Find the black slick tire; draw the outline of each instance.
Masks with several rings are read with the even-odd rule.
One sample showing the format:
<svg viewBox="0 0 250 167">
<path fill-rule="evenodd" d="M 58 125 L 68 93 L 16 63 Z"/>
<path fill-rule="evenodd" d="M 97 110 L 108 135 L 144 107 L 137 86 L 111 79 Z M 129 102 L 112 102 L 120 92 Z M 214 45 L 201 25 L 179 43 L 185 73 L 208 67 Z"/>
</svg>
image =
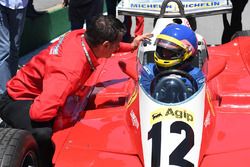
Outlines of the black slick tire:
<svg viewBox="0 0 250 167">
<path fill-rule="evenodd" d="M 0 128 L 0 166 L 3 167 L 30 167 L 28 166 L 34 167 L 38 167 L 38 147 L 36 142 L 32 135 L 28 132 L 24 130 L 15 129 L 9 128 Z"/>
</svg>

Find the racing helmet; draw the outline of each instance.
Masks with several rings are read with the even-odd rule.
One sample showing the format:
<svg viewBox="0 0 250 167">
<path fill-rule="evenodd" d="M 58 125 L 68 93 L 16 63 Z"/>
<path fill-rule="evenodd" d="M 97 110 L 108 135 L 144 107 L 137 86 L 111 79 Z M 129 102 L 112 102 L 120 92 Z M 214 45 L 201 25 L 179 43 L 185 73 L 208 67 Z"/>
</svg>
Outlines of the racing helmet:
<svg viewBox="0 0 250 167">
<path fill-rule="evenodd" d="M 169 68 L 179 64 L 183 62 L 196 53 L 198 45 L 197 44 L 197 39 L 195 33 L 188 27 L 184 25 L 178 24 L 171 24 L 167 26 L 166 26 L 161 33 L 157 36 L 155 44 L 157 45 L 156 50 L 154 53 L 154 60 L 157 66 L 163 68 Z"/>
</svg>

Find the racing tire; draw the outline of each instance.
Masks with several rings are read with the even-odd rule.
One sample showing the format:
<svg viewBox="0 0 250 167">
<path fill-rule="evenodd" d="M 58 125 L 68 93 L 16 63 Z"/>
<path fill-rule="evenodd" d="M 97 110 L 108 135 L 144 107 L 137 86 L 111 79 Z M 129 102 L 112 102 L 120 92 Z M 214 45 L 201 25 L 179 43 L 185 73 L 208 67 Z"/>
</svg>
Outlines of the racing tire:
<svg viewBox="0 0 250 167">
<path fill-rule="evenodd" d="M 247 30 L 243 31 L 239 31 L 234 34 L 231 38 L 231 40 L 232 40 L 238 37 L 243 36 L 250 36 L 250 30 Z"/>
<path fill-rule="evenodd" d="M 3 167 L 38 167 L 38 146 L 35 140 L 31 134 L 27 131 L 23 130 L 8 128 L 0 128 L 0 166 Z"/>
</svg>

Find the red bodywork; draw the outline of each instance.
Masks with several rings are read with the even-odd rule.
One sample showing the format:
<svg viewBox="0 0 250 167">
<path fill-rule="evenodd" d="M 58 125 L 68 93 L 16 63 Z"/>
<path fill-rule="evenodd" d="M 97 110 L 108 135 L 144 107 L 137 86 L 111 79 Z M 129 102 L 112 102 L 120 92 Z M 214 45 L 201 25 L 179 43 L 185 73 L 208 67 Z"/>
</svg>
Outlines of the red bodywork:
<svg viewBox="0 0 250 167">
<path fill-rule="evenodd" d="M 73 126 L 69 128 L 55 132 L 53 138 L 56 148 L 53 161 L 56 167 L 62 167 L 93 166 L 97 167 L 114 166 L 120 167 L 131 166 L 138 167 L 143 166 L 143 160 L 140 131 L 140 125 L 139 128 L 135 122 L 140 122 L 138 104 L 136 81 L 123 72 L 117 63 L 122 60 L 127 64 L 127 70 L 132 74 L 129 76 L 136 76 L 135 64 L 136 62 L 136 53 L 118 53 L 109 59 L 103 61 L 103 65 L 99 66 L 95 75 L 89 85 L 96 85 L 88 101 L 86 108 L 81 114 L 81 119 Z M 207 48 L 209 53 L 206 100 L 206 106 L 203 136 L 199 165 L 203 167 L 222 166 L 232 167 L 239 166 L 249 166 L 250 162 L 250 135 L 249 131 L 250 127 L 250 77 L 249 73 L 250 67 L 250 37 L 239 37 L 229 43 L 219 46 Z M 136 116 L 131 116 L 132 112 Z M 131 65 L 131 62 L 135 63 Z"/>
</svg>

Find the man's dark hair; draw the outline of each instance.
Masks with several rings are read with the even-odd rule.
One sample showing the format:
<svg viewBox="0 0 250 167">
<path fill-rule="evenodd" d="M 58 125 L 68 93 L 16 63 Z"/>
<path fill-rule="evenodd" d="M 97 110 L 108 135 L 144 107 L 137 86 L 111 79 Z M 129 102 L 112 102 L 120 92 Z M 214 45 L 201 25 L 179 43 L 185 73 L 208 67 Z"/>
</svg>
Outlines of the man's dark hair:
<svg viewBox="0 0 250 167">
<path fill-rule="evenodd" d="M 85 33 L 85 37 L 88 42 L 93 46 L 96 46 L 104 42 L 105 41 L 114 42 L 118 39 L 119 35 L 123 35 L 122 36 L 125 34 L 126 30 L 125 26 L 123 25 L 121 21 L 112 16 L 105 16 L 101 15 L 93 18 Z"/>
</svg>

